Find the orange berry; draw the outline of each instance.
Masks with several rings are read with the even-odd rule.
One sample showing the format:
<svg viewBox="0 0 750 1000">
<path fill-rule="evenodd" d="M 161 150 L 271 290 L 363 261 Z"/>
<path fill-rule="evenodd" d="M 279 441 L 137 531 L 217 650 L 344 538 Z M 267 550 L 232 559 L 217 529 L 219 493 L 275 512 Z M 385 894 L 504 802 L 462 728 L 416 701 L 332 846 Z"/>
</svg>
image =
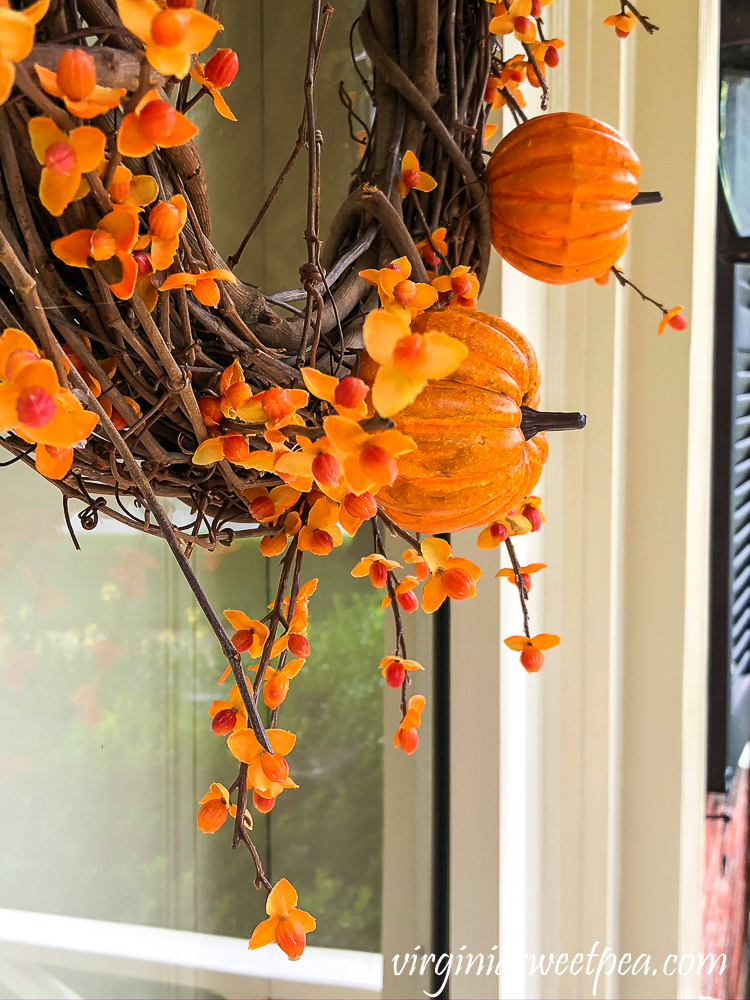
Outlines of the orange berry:
<svg viewBox="0 0 750 1000">
<path fill-rule="evenodd" d="M 321 555 L 326 555 L 330 553 L 334 546 L 334 541 L 330 533 L 322 529 L 314 530 L 310 539 L 310 549 L 314 554 Z"/>
<path fill-rule="evenodd" d="M 93 232 L 90 242 L 90 256 L 99 261 L 107 260 L 114 256 L 117 248 L 115 239 L 113 235 L 105 230 L 98 229 Z"/>
<path fill-rule="evenodd" d="M 329 453 L 321 453 L 314 458 L 311 469 L 314 479 L 324 486 L 333 486 L 337 485 L 341 477 L 341 467 L 339 462 L 336 457 Z"/>
<path fill-rule="evenodd" d="M 451 282 L 453 291 L 458 295 L 463 296 L 471 296 L 474 292 L 475 288 L 472 274 L 467 274 L 454 277 Z"/>
<path fill-rule="evenodd" d="M 334 401 L 336 405 L 345 408 L 353 408 L 360 404 L 366 398 L 369 388 L 365 382 L 361 379 L 353 376 L 347 376 L 338 383 L 334 393 Z"/>
<path fill-rule="evenodd" d="M 406 677 L 406 671 L 401 660 L 394 660 L 388 665 L 383 674 L 387 685 L 392 688 L 396 689 L 401 687 Z"/>
<path fill-rule="evenodd" d="M 205 66 L 205 76 L 217 89 L 222 89 L 230 85 L 236 77 L 239 67 L 239 60 L 236 52 L 229 48 L 223 48 L 217 50 Z"/>
<path fill-rule="evenodd" d="M 117 430 L 122 430 L 128 427 L 128 424 L 124 417 L 118 411 L 113 409 L 113 411 L 110 419 Z"/>
<path fill-rule="evenodd" d="M 415 187 L 419 184 L 421 175 L 419 170 L 411 169 L 402 172 L 402 181 L 405 186 L 410 189 Z"/>
<path fill-rule="evenodd" d="M 224 447 L 224 456 L 231 462 L 241 462 L 248 458 L 249 454 L 249 447 L 246 439 L 242 435 L 236 434 L 226 436 L 223 443 Z"/>
<path fill-rule="evenodd" d="M 469 598 L 475 585 L 473 579 L 466 569 L 458 567 L 451 567 L 443 571 L 441 581 L 445 590 L 449 597 L 456 600 L 461 600 Z"/>
<path fill-rule="evenodd" d="M 540 512 L 535 506 L 527 505 L 522 509 L 522 514 L 530 523 L 532 532 L 538 531 L 541 527 L 542 523 L 542 518 Z"/>
<path fill-rule="evenodd" d="M 391 486 L 398 476 L 398 466 L 396 460 L 382 447 L 375 445 L 366 445 L 360 453 L 360 465 L 365 473 L 378 481 L 384 479 Z"/>
<path fill-rule="evenodd" d="M 62 348 L 69 360 L 71 364 L 79 373 L 83 374 L 86 370 L 85 366 L 79 357 L 75 352 L 70 345 L 66 343 Z M 33 353 L 29 351 L 28 354 L 30 354 L 34 360 L 37 360 Z"/>
<path fill-rule="evenodd" d="M 205 833 L 213 833 L 221 827 L 227 818 L 228 812 L 227 808 L 222 799 L 212 799 L 200 806 L 197 816 L 197 821 L 199 829 Z"/>
<path fill-rule="evenodd" d="M 156 14 L 151 25 L 151 34 L 154 41 L 158 46 L 169 47 L 176 46 L 186 38 L 190 21 L 190 15 L 171 9 L 167 9 Z"/>
<path fill-rule="evenodd" d="M 414 591 L 405 591 L 397 594 L 396 597 L 398 603 L 403 611 L 407 613 L 412 613 L 418 610 L 419 606 L 418 599 Z"/>
<path fill-rule="evenodd" d="M 299 959 L 303 953 L 306 943 L 306 932 L 292 916 L 280 920 L 276 926 L 275 933 L 276 942 L 291 960 Z"/>
<path fill-rule="evenodd" d="M 142 110 L 138 118 L 141 131 L 154 143 L 158 144 L 160 140 L 168 139 L 174 130 L 177 120 L 177 112 L 169 102 L 161 100 L 155 100 L 148 103 Z"/>
<path fill-rule="evenodd" d="M 202 398 L 198 401 L 198 405 L 204 420 L 207 426 L 215 426 L 220 422 L 223 416 L 221 409 L 221 402 L 219 398 L 214 396 L 207 396 Z"/>
<path fill-rule="evenodd" d="M 497 94 L 498 88 L 496 83 L 492 84 L 488 82 L 484 94 L 484 101 L 492 104 Z M 426 249 L 434 256 L 435 256 L 428 244 Z M 439 258 L 437 258 L 432 266 L 436 266 L 439 262 Z M 427 257 L 425 251 L 423 251 L 422 255 L 427 262 Z"/>
<path fill-rule="evenodd" d="M 165 202 L 160 202 L 149 212 L 149 227 L 153 236 L 162 239 L 172 238 L 179 233 L 182 221 L 180 212 L 176 205 Z"/>
<path fill-rule="evenodd" d="M 428 343 L 422 334 L 410 334 L 399 339 L 396 343 L 393 353 L 393 359 L 396 365 L 404 372 L 411 373 L 423 366 L 428 354 Z"/>
<path fill-rule="evenodd" d="M 305 658 L 310 655 L 310 644 L 308 640 L 304 635 L 297 633 L 291 633 L 288 642 L 288 650 L 295 656 Z"/>
<path fill-rule="evenodd" d="M 17 399 L 16 408 L 20 422 L 32 428 L 41 428 L 50 422 L 55 415 L 56 405 L 54 397 L 42 387 L 34 386 L 22 390 Z"/>
<path fill-rule="evenodd" d="M 387 584 L 388 573 L 386 566 L 380 561 L 375 561 L 370 565 L 368 573 L 370 581 L 375 588 L 382 588 Z"/>
<path fill-rule="evenodd" d="M 610 275 L 609 270 L 603 274 L 599 276 L 594 279 L 597 285 L 604 286 L 608 283 Z"/>
<path fill-rule="evenodd" d="M 399 304 L 406 307 L 414 301 L 417 293 L 417 287 L 415 283 L 408 279 L 404 279 L 396 285 L 393 292 L 394 298 Z"/>
<path fill-rule="evenodd" d="M 274 711 L 284 701 L 289 689 L 289 680 L 277 674 L 269 678 L 264 685 L 264 700 L 266 705 Z"/>
<path fill-rule="evenodd" d="M 57 447 L 50 445 L 45 445 L 46 450 L 50 458 L 57 460 L 62 460 L 67 458 L 73 450 L 72 447 Z"/>
<path fill-rule="evenodd" d="M 417 749 L 419 741 L 419 735 L 416 728 L 410 728 L 408 729 L 400 729 L 398 733 L 398 741 L 401 748 L 407 755 L 413 754 Z"/>
<path fill-rule="evenodd" d="M 90 54 L 86 53 L 81 47 L 67 49 L 60 58 L 57 67 L 57 81 L 62 91 L 71 101 L 82 101 L 89 97 L 93 91 L 96 84 L 96 69 L 94 61 Z"/>
<path fill-rule="evenodd" d="M 232 635 L 232 641 L 237 651 L 241 653 L 246 651 L 252 646 L 256 634 L 255 629 L 245 629 L 239 630 Z"/>
<path fill-rule="evenodd" d="M 441 259 L 428 243 L 421 251 L 421 255 L 426 264 L 431 268 L 435 268 L 439 266 Z M 489 102 L 493 101 L 493 97 L 487 98 L 485 95 L 485 99 Z"/>
<path fill-rule="evenodd" d="M 213 717 L 211 727 L 214 734 L 224 736 L 233 731 L 236 723 L 236 713 L 231 707 L 220 711 Z"/>
<path fill-rule="evenodd" d="M 253 791 L 253 805 L 260 813 L 268 813 L 275 807 L 276 797 L 269 797 L 261 795 L 255 788 Z"/>
<path fill-rule="evenodd" d="M 545 52 L 544 61 L 546 65 L 552 68 L 556 67 L 559 63 L 560 57 L 557 49 L 550 45 Z"/>
<path fill-rule="evenodd" d="M 269 419 L 273 421 L 277 421 L 294 412 L 294 406 L 288 391 L 279 387 L 273 387 L 263 392 L 262 403 L 263 407 Z"/>
<path fill-rule="evenodd" d="M 259 496 L 252 501 L 249 505 L 249 511 L 257 521 L 261 521 L 273 519 L 276 513 L 276 508 L 274 503 L 269 497 Z"/>
<path fill-rule="evenodd" d="M 289 766 L 285 757 L 281 754 L 270 754 L 264 751 L 261 755 L 261 768 L 269 781 L 281 783 L 285 782 L 289 775 Z"/>
<path fill-rule="evenodd" d="M 534 647 L 528 646 L 521 651 L 520 658 L 521 663 L 527 671 L 531 673 L 539 671 L 544 661 L 544 653 L 540 650 Z"/>
<path fill-rule="evenodd" d="M 372 518 L 377 512 L 377 502 L 373 496 L 368 491 L 358 496 L 354 494 L 348 494 L 344 500 L 344 506 L 346 510 L 351 516 L 360 520 L 367 520 Z"/>
<path fill-rule="evenodd" d="M 63 176 L 67 176 L 75 170 L 77 166 L 77 156 L 74 148 L 70 143 L 61 141 L 51 143 L 44 153 L 45 163 L 45 167 L 54 173 Z"/>
<path fill-rule="evenodd" d="M 17 348 L 9 354 L 6 362 L 4 376 L 6 380 L 13 380 L 25 366 L 39 360 L 39 356 L 29 349 L 25 348 Z"/>
<path fill-rule="evenodd" d="M 680 314 L 677 314 L 669 320 L 668 325 L 672 328 L 678 330 L 685 330 L 687 327 L 687 321 L 684 316 Z"/>
<path fill-rule="evenodd" d="M 423 581 L 427 579 L 430 574 L 429 566 L 427 564 L 425 560 L 421 560 L 415 563 L 415 571 L 418 579 Z"/>
</svg>

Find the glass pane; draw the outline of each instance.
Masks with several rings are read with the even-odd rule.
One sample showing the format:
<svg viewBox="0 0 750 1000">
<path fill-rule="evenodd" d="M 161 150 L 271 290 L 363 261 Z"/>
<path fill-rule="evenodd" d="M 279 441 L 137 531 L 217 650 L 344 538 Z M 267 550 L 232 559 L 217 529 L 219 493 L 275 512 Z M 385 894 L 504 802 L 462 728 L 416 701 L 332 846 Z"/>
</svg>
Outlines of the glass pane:
<svg viewBox="0 0 750 1000">
<path fill-rule="evenodd" d="M 720 174 L 724 193 L 736 232 L 741 237 L 750 236 L 750 74 L 731 73 L 724 78 L 721 85 L 720 138 Z"/>
<path fill-rule="evenodd" d="M 0 906 L 246 937 L 263 915 L 265 894 L 249 891 L 254 873 L 249 855 L 231 851 L 228 828 L 206 837 L 195 828 L 197 801 L 214 779 L 230 785 L 237 771 L 223 740 L 210 734 L 208 710 L 224 665 L 219 650 L 163 542 L 102 519 L 94 532 L 84 533 L 74 516 L 83 552 L 75 552 L 65 526 L 57 492 L 30 470 L 18 465 L 0 475 L 0 518 L 3 522 L 1 608 L 0 783 L 7 808 L 0 829 Z M 288 790 L 268 817 L 256 817 L 256 839 L 272 877 L 288 876 L 320 923 L 312 944 L 379 951 L 382 848 L 382 696 L 377 668 L 383 645 L 380 597 L 366 581 L 353 581 L 348 570 L 371 545 L 364 532 L 324 559 L 310 558 L 306 576 L 321 574 L 321 584 L 311 603 L 310 637 L 312 652 L 279 716 L 300 738 L 289 760 L 300 790 Z M 255 541 L 241 541 L 216 553 L 195 552 L 201 578 L 216 608 L 239 607 L 258 615 L 266 605 L 272 564 L 260 555 Z"/>
</svg>

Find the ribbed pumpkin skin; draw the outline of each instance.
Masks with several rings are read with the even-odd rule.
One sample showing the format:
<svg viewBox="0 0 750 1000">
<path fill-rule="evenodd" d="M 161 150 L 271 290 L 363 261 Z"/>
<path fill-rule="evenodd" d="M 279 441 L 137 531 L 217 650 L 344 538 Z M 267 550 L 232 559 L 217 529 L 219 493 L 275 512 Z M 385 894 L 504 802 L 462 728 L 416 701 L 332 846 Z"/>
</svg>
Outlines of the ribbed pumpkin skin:
<svg viewBox="0 0 750 1000">
<path fill-rule="evenodd" d="M 548 451 L 543 433 L 526 441 L 520 427 L 520 405 L 538 406 L 539 373 L 533 348 L 519 331 L 496 316 L 477 310 L 453 306 L 425 313 L 411 324 L 416 332 L 442 332 L 454 336 L 469 348 L 469 356 L 449 378 L 430 382 L 412 404 L 394 418 L 396 427 L 416 441 L 419 449 L 398 459 L 400 475 L 392 487 L 379 490 L 378 500 L 396 523 L 407 529 L 432 534 L 483 525 L 504 515 L 520 500 L 531 493 L 537 483 Z M 365 356 L 360 375 L 371 383 L 377 366 Z"/>
<path fill-rule="evenodd" d="M 628 242 L 628 222 L 632 209 L 631 202 L 638 192 L 639 159 L 626 140 L 612 127 L 581 114 L 557 113 L 534 118 L 516 128 L 495 148 L 484 174 L 492 205 L 492 243 L 503 258 L 527 275 L 551 284 L 564 284 L 602 275 L 619 259 Z"/>
</svg>

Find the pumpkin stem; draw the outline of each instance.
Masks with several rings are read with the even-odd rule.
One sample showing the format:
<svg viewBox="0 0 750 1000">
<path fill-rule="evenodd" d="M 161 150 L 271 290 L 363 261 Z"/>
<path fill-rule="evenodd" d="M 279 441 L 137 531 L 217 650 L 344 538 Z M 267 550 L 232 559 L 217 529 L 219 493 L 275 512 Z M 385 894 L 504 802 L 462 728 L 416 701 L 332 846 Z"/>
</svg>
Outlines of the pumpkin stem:
<svg viewBox="0 0 750 1000">
<path fill-rule="evenodd" d="M 631 205 L 635 206 L 662 203 L 663 199 L 662 193 L 658 191 L 642 191 L 637 194 L 632 201 Z"/>
<path fill-rule="evenodd" d="M 527 441 L 540 432 L 581 429 L 585 427 L 587 418 L 584 414 L 576 412 L 549 412 L 541 411 L 522 405 L 520 408 L 522 413 L 521 428 Z"/>
</svg>

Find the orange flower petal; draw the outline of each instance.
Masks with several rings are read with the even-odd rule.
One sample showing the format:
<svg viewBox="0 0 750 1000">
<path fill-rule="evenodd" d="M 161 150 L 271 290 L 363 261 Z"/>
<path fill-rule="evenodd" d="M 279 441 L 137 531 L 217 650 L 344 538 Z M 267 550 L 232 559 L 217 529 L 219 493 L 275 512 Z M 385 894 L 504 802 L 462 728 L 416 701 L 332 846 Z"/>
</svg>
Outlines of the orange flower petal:
<svg viewBox="0 0 750 1000">
<path fill-rule="evenodd" d="M 438 576 L 433 575 L 425 582 L 422 593 L 422 608 L 425 613 L 431 614 L 440 607 L 446 598 L 446 593 Z"/>
<path fill-rule="evenodd" d="M 155 143 L 147 136 L 141 130 L 137 114 L 132 112 L 124 116 L 117 135 L 117 148 L 122 155 L 130 157 L 141 158 L 151 153 L 155 148 Z"/>
<path fill-rule="evenodd" d="M 50 450 L 46 445 L 40 444 L 36 447 L 35 458 L 36 470 L 42 475 L 49 479 L 58 480 L 64 478 L 71 469 L 74 451 L 72 447 L 61 449 Z"/>
<path fill-rule="evenodd" d="M 92 126 L 83 126 L 73 130 L 70 134 L 69 141 L 75 150 L 77 155 L 79 169 L 84 173 L 95 170 L 103 158 L 106 141 L 106 136 L 101 130 Z"/>
<path fill-rule="evenodd" d="M 122 300 L 126 300 L 132 297 L 135 289 L 138 276 L 138 267 L 134 257 L 130 254 L 121 251 L 117 251 L 116 256 L 122 267 L 122 276 L 118 281 L 108 284 L 115 296 Z"/>
<path fill-rule="evenodd" d="M 270 917 L 257 925 L 249 942 L 248 948 L 253 950 L 275 942 L 275 933 L 279 920 L 275 917 Z"/>
<path fill-rule="evenodd" d="M 91 240 L 94 230 L 86 229 L 81 229 L 60 238 L 53 240 L 50 245 L 52 253 L 69 266 L 88 267 L 88 261 L 91 255 Z"/>
</svg>

